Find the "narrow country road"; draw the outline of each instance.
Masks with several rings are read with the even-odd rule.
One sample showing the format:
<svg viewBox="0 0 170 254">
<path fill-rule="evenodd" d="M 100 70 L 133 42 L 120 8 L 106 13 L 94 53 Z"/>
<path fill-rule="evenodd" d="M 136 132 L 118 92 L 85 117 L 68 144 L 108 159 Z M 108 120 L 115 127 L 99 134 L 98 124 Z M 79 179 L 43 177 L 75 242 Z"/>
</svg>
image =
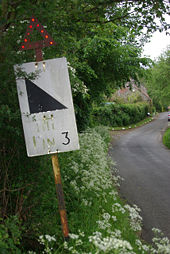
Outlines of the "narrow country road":
<svg viewBox="0 0 170 254">
<path fill-rule="evenodd" d="M 121 196 L 126 199 L 129 203 L 138 205 L 141 209 L 141 214 L 143 218 L 143 227 L 142 238 L 150 242 L 153 236 L 152 229 L 154 227 L 161 229 L 164 234 L 170 239 L 170 150 L 164 147 L 161 140 L 161 134 L 168 124 L 167 117 L 167 111 L 166 113 L 162 113 L 153 121 L 139 128 L 125 132 L 121 135 L 115 135 L 113 130 L 113 139 L 111 145 L 109 154 L 117 163 L 117 167 L 121 176 L 125 179 L 121 184 L 120 191 Z"/>
</svg>

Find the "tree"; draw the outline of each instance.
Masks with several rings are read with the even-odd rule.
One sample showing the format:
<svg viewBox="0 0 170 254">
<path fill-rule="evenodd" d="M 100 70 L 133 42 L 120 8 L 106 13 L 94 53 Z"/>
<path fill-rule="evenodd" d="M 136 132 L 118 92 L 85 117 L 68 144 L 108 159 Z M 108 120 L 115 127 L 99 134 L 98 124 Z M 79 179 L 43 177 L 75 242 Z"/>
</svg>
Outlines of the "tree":
<svg viewBox="0 0 170 254">
<path fill-rule="evenodd" d="M 146 85 L 151 96 L 155 102 L 155 103 L 159 103 L 166 109 L 170 104 L 170 47 L 169 45 L 163 54 L 161 54 L 161 55 L 150 70 L 148 70 L 148 79 L 146 83 Z"/>
<path fill-rule="evenodd" d="M 153 1 L 147 0 L 142 1 L 122 0 L 117 1 L 109 0 L 56 0 L 52 1 L 44 0 L 2 0 L 0 4 L 0 14 L 1 18 L 0 25 L 0 67 L 1 71 L 0 76 L 1 83 L 0 104 L 0 139 L 1 179 L 0 186 L 1 194 L 0 203 L 3 208 L 0 212 L 2 217 L 5 218 L 12 214 L 16 214 L 21 218 L 28 222 L 29 219 L 35 223 L 34 230 L 39 225 L 32 214 L 34 202 L 37 206 L 37 200 L 44 197 L 42 191 L 42 179 L 46 171 L 45 179 L 48 180 L 45 159 L 34 158 L 28 159 L 26 155 L 21 121 L 18 102 L 13 65 L 35 60 L 34 51 L 30 50 L 21 52 L 19 48 L 22 42 L 30 18 L 33 14 L 41 22 L 52 36 L 56 42 L 56 46 L 43 49 L 45 59 L 67 56 L 69 64 L 70 76 L 79 130 L 85 129 L 89 123 L 89 117 L 92 103 L 99 100 L 105 94 L 111 93 L 113 89 L 124 84 L 131 76 L 137 80 L 142 73 L 141 65 L 148 65 L 147 59 L 141 58 L 141 47 L 148 36 L 158 27 L 153 18 L 158 17 L 161 22 L 160 29 L 167 29 L 168 27 L 164 20 L 163 15 L 169 11 L 168 2 L 157 0 Z M 143 27 L 147 27 L 147 32 L 143 34 Z M 42 224 L 46 217 L 41 216 Z"/>
<path fill-rule="evenodd" d="M 164 18 L 163 15 L 169 12 L 169 4 L 167 0 L 153 0 L 155 1 L 147 0 L 114 0 L 116 1 L 108 0 L 103 0 L 97 1 L 87 0 L 65 0 L 63 1 L 57 0 L 52 3 L 48 1 L 41 1 L 37 0 L 25 1 L 19 0 L 11 1 L 7 1 L 3 0 L 1 6 L 1 14 L 3 19 L 4 19 L 1 25 L 1 30 L 4 31 L 12 24 L 13 24 L 14 20 L 19 18 L 23 20 L 28 19 L 28 14 L 29 16 L 33 13 L 37 16 L 41 10 L 41 15 L 44 20 L 48 20 L 49 16 L 59 22 L 60 26 L 66 22 L 62 22 L 60 18 L 66 19 L 68 24 L 80 23 L 85 25 L 91 23 L 100 24 L 104 23 L 111 22 L 115 24 L 120 24 L 126 26 L 136 30 L 146 26 L 149 32 L 159 28 L 161 29 L 165 28 L 166 29 L 169 27 Z M 155 21 L 156 16 L 161 22 L 161 26 L 158 26 Z M 61 14 L 58 16 L 53 14 Z M 47 9 L 49 10 L 47 14 Z"/>
</svg>

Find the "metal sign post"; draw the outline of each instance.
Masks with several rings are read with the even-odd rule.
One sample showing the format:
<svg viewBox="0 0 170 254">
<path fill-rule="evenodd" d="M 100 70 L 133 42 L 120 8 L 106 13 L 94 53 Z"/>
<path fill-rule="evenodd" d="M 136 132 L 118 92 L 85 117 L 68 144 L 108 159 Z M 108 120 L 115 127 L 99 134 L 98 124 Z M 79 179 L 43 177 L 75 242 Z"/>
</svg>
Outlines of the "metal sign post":
<svg viewBox="0 0 170 254">
<path fill-rule="evenodd" d="M 69 232 L 62 185 L 57 152 L 61 152 L 70 151 L 79 149 L 77 129 L 76 125 L 70 85 L 67 67 L 65 58 L 54 59 L 43 61 L 42 52 L 42 48 L 57 44 L 55 42 L 35 17 L 31 17 L 24 39 L 24 42 L 21 46 L 21 50 L 35 49 L 36 62 L 22 64 L 23 69 L 29 74 L 30 73 L 35 72 L 35 67 L 36 65 L 40 74 L 34 81 L 27 79 L 23 79 L 17 80 L 17 87 L 23 125 L 27 151 L 28 156 L 35 156 L 47 154 L 52 154 L 52 163 L 56 187 L 58 203 L 63 235 L 66 241 L 69 237 Z M 40 33 L 44 40 L 35 42 L 30 42 L 30 35 L 32 32 L 34 28 Z M 18 66 L 14 66 L 15 70 L 19 67 Z"/>
</svg>

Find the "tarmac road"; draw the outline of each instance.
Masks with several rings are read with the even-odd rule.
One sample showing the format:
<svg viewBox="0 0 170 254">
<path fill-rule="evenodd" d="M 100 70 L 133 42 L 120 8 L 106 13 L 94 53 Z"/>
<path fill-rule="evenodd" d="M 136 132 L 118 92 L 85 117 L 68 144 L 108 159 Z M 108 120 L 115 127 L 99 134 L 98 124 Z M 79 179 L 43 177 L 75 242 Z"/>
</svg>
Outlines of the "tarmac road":
<svg viewBox="0 0 170 254">
<path fill-rule="evenodd" d="M 152 231 L 153 227 L 161 229 L 164 234 L 170 239 L 170 152 L 162 143 L 162 133 L 168 125 L 167 112 L 166 113 L 162 113 L 153 121 L 143 126 L 124 133 L 121 135 L 115 136 L 113 131 L 113 139 L 111 145 L 109 154 L 117 163 L 117 167 L 119 170 L 119 174 L 125 179 L 120 186 L 120 193 L 122 197 L 126 199 L 128 203 L 138 205 L 141 209 L 141 215 L 143 218 L 143 229 L 142 238 L 150 243 L 153 236 Z"/>
</svg>

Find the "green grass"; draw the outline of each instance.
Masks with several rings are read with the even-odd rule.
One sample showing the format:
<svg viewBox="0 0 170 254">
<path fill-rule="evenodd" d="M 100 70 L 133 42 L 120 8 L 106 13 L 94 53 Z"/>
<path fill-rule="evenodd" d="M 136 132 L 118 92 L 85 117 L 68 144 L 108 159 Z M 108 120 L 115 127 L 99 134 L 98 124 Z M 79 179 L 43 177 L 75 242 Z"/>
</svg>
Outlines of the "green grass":
<svg viewBox="0 0 170 254">
<path fill-rule="evenodd" d="M 170 127 L 168 127 L 168 128 L 165 132 L 163 136 L 163 143 L 169 150 L 170 148 Z"/>
</svg>

